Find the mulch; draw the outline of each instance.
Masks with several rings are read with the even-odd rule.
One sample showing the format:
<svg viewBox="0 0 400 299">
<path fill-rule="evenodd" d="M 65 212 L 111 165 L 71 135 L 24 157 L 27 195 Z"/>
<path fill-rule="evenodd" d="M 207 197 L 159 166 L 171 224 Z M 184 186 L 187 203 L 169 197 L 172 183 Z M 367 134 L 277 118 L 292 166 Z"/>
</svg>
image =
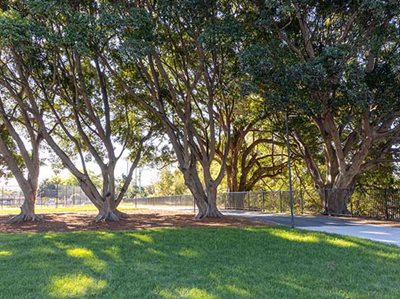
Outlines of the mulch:
<svg viewBox="0 0 400 299">
<path fill-rule="evenodd" d="M 81 231 L 138 230 L 144 229 L 168 227 L 224 227 L 255 226 L 268 225 L 267 223 L 236 217 L 225 217 L 217 219 L 209 219 L 195 220 L 193 214 L 185 213 L 179 213 L 167 211 L 153 211 L 145 210 L 143 211 L 129 211 L 127 218 L 117 222 L 94 222 L 95 212 L 54 213 L 38 214 L 44 217 L 42 221 L 36 222 L 14 223 L 13 224 L 5 222 L 11 217 L 6 215 L 0 216 L 0 233 L 15 233 L 38 232 L 58 232 Z"/>
</svg>

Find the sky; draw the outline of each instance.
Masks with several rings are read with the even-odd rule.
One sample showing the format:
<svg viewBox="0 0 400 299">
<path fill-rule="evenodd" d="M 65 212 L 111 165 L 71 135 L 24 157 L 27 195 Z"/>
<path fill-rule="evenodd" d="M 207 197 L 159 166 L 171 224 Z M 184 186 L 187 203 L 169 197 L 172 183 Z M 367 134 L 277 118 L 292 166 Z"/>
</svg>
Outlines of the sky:
<svg viewBox="0 0 400 299">
<path fill-rule="evenodd" d="M 155 168 L 145 167 L 138 167 L 135 171 L 133 176 L 132 183 L 136 182 L 138 183 L 140 175 L 140 186 L 143 187 L 150 185 L 158 180 L 159 176 L 159 170 Z M 48 165 L 42 165 L 40 169 L 39 181 L 41 182 L 55 175 L 55 173 L 52 168 L 52 167 Z M 127 174 L 127 163 L 126 159 L 121 158 L 117 164 L 115 176 L 118 178 L 122 176 Z M 13 178 L 8 179 L 0 178 L 0 186 L 18 187 L 17 181 Z M 87 164 L 88 169 L 92 171 L 96 174 L 100 174 L 100 168 L 94 163 L 92 162 Z M 70 176 L 70 172 L 66 169 L 63 169 L 59 175 L 62 178 L 66 178 Z"/>
<path fill-rule="evenodd" d="M 152 167 L 138 167 L 135 171 L 132 180 L 132 184 L 136 183 L 138 186 L 140 181 L 140 186 L 143 187 L 151 185 L 159 179 L 159 169 Z M 54 153 L 44 143 L 39 154 L 43 163 L 40 168 L 39 183 L 51 177 L 56 175 L 53 169 L 52 169 L 50 160 L 54 160 Z M 129 162 L 127 159 L 128 152 L 125 151 L 117 163 L 115 170 L 115 177 L 120 178 L 128 173 Z M 8 186 L 17 188 L 19 183 L 13 178 L 0 178 L 0 186 Z M 96 174 L 101 174 L 99 166 L 94 162 L 86 162 L 86 168 Z M 58 176 L 65 179 L 71 175 L 68 169 L 62 169 Z M 114 143 L 115 151 L 117 156 L 119 155 L 122 148 L 120 144 Z M 31 147 L 29 141 L 25 138 L 22 140 L 29 151 Z M 82 169 L 82 165 L 77 158 L 76 164 L 79 169 Z"/>
</svg>

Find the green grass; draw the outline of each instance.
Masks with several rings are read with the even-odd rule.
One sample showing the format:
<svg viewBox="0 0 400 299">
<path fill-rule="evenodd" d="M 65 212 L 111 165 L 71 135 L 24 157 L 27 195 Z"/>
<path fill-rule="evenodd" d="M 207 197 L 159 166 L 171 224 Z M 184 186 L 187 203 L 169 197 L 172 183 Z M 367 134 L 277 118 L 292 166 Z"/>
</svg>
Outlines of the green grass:
<svg viewBox="0 0 400 299">
<path fill-rule="evenodd" d="M 36 213 L 47 213 L 68 212 L 80 212 L 93 211 L 97 211 L 96 207 L 93 205 L 76 205 L 72 206 L 68 206 L 50 207 L 45 207 L 47 206 L 41 207 L 39 206 L 35 208 Z M 0 215 L 15 215 L 20 213 L 20 209 L 18 208 L 3 208 L 5 209 L 0 209 Z M 134 208 L 133 206 L 120 205 L 119 208 L 121 210 L 138 210 L 138 208 Z"/>
<path fill-rule="evenodd" d="M 71 298 L 75 297 L 100 298 L 386 298 L 400 298 L 400 248 L 349 237 L 341 237 L 319 233 L 293 230 L 277 227 L 256 227 L 252 228 L 208 228 L 160 229 L 126 232 L 91 232 L 24 234 L 0 234 L 0 297 L 5 298 Z"/>
</svg>

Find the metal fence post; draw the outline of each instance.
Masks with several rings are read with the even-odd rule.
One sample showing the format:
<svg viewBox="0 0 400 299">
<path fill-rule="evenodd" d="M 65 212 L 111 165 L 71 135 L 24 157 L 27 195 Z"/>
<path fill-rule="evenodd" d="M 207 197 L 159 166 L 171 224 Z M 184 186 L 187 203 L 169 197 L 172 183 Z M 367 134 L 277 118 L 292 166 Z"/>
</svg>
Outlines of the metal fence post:
<svg viewBox="0 0 400 299">
<path fill-rule="evenodd" d="M 265 208 L 265 191 L 262 191 L 262 209 L 264 212 Z"/>
<path fill-rule="evenodd" d="M 328 191 L 325 187 L 323 190 L 324 196 L 325 211 L 329 216 L 329 210 L 328 197 L 327 195 Z"/>
<path fill-rule="evenodd" d="M 225 198 L 224 203 L 225 209 L 226 211 L 227 207 L 228 195 L 230 194 L 226 193 L 225 194 Z"/>
<path fill-rule="evenodd" d="M 351 216 L 354 216 L 353 211 L 353 202 L 352 197 L 351 195 L 349 199 L 350 203 L 350 210 Z M 351 192 L 349 189 L 348 192 Z"/>
<path fill-rule="evenodd" d="M 305 213 L 304 212 L 304 205 L 303 192 L 304 191 L 300 190 L 300 202 L 301 214 Z"/>
<path fill-rule="evenodd" d="M 388 204 L 388 199 L 387 188 L 385 188 L 384 191 L 384 197 L 385 213 L 385 217 L 388 221 L 389 217 Z"/>
<path fill-rule="evenodd" d="M 57 184 L 56 187 L 56 193 L 57 191 L 56 198 L 56 208 L 58 208 L 58 204 L 59 192 L 59 184 Z"/>
</svg>

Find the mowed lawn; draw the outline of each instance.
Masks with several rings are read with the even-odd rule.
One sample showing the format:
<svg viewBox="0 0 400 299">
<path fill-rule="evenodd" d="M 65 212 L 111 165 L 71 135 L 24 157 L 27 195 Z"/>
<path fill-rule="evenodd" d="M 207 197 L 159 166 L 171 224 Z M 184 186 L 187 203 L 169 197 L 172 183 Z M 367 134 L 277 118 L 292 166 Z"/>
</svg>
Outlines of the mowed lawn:
<svg viewBox="0 0 400 299">
<path fill-rule="evenodd" d="M 220 228 L 171 228 L 124 232 L 85 232 L 61 233 L 0 234 L 0 286 L 1 298 L 176 298 L 400 298 L 400 248 L 389 246 L 355 238 L 335 236 L 276 227 Z"/>
</svg>

